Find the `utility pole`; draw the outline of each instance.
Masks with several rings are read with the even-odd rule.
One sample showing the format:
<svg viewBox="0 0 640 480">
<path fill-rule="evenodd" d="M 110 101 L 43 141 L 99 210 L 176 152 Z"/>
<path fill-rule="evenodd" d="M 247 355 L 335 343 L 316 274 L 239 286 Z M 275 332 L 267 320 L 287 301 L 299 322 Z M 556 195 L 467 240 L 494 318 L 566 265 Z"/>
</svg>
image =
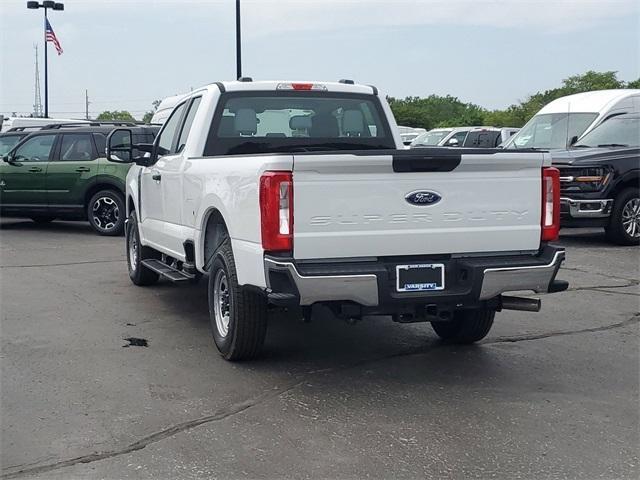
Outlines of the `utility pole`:
<svg viewBox="0 0 640 480">
<path fill-rule="evenodd" d="M 86 88 L 85 93 L 85 119 L 88 120 L 89 120 L 89 104 L 90 104 L 88 95 L 88 91 Z"/>
<path fill-rule="evenodd" d="M 39 73 L 38 50 L 38 45 L 34 43 L 35 55 L 35 79 L 34 98 L 33 113 L 34 117 L 39 118 L 43 116 L 43 108 L 42 104 L 41 95 Z"/>
<path fill-rule="evenodd" d="M 240 79 L 242 76 L 241 51 L 241 32 L 240 9 L 240 0 L 236 0 L 236 52 L 237 74 L 237 79 Z"/>
</svg>

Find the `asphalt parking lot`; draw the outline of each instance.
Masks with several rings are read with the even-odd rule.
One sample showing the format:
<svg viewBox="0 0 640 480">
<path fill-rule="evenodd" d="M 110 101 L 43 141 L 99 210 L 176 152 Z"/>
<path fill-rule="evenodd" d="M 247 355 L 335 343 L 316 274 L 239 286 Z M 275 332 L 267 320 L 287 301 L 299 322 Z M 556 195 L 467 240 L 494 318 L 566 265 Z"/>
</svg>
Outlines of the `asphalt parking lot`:
<svg viewBox="0 0 640 480">
<path fill-rule="evenodd" d="M 288 317 L 271 319 L 264 355 L 258 361 L 230 364 L 219 357 L 209 333 L 206 284 L 178 286 L 163 282 L 152 288 L 134 287 L 127 278 L 123 239 L 96 236 L 87 224 L 66 222 L 38 225 L 26 220 L 1 220 L 1 369 L 2 478 L 354 478 L 576 478 L 635 479 L 640 475 L 639 352 L 640 294 L 638 283 L 639 248 L 609 246 L 600 233 L 582 230 L 562 234 L 569 258 L 559 277 L 571 281 L 570 292 L 546 297 L 541 314 L 502 312 L 490 335 L 477 346 L 459 347 L 440 344 L 428 324 L 397 325 L 386 318 L 368 319 L 352 327 L 318 310 L 309 325 Z M 145 339 L 149 346 L 130 346 L 126 338 Z"/>
</svg>

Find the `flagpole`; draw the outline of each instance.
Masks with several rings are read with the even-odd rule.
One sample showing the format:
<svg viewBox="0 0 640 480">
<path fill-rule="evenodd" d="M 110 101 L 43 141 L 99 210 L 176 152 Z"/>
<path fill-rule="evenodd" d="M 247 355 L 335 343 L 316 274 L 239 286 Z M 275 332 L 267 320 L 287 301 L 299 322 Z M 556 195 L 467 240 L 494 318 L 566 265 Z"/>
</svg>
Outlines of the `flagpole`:
<svg viewBox="0 0 640 480">
<path fill-rule="evenodd" d="M 27 1 L 27 9 L 35 9 L 44 8 L 44 14 L 44 73 L 44 118 L 48 118 L 49 114 L 48 105 L 48 46 L 47 35 L 48 13 L 48 9 L 51 9 L 55 11 L 64 11 L 64 3 L 58 3 L 52 0 L 45 0 L 41 3 L 36 0 Z M 52 32 L 52 37 L 56 44 L 56 48 L 59 50 L 59 54 L 61 53 L 61 49 L 55 36 Z"/>
<path fill-rule="evenodd" d="M 240 8 L 240 0 L 236 0 L 236 57 L 237 79 L 242 78 L 242 71 L 241 48 L 241 31 Z"/>
<path fill-rule="evenodd" d="M 48 20 L 47 13 L 47 7 L 44 7 L 44 16 L 45 20 L 44 25 L 44 117 L 47 118 L 49 117 L 48 112 L 48 54 L 47 56 L 48 48 L 48 43 L 46 37 L 46 25 Z"/>
</svg>

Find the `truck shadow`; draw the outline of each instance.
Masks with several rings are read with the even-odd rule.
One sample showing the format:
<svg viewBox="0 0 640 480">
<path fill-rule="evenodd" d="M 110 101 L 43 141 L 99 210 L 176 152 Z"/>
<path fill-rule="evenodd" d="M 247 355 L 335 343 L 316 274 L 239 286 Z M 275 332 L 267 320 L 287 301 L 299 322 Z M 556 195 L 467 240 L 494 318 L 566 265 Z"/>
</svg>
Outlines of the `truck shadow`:
<svg viewBox="0 0 640 480">
<path fill-rule="evenodd" d="M 340 368 L 346 365 L 356 364 L 376 358 L 390 358 L 424 352 L 444 346 L 437 338 L 428 323 L 402 324 L 394 323 L 390 317 L 367 317 L 353 325 L 337 318 L 326 308 L 314 307 L 311 323 L 304 323 L 297 312 L 270 311 L 267 335 L 263 352 L 259 358 L 246 362 L 237 362 L 232 365 L 253 370 L 318 370 Z M 154 287 L 154 297 L 161 305 L 160 310 L 165 312 L 169 328 L 175 328 L 199 340 L 206 336 L 205 349 L 209 345 L 213 352 L 216 348 L 211 337 L 208 312 L 207 283 L 208 278 L 204 277 L 199 284 L 177 286 L 168 282 L 161 282 Z M 474 346 L 465 348 L 470 352 L 483 349 Z M 443 352 L 453 347 L 446 346 Z M 220 362 L 227 363 L 220 358 Z"/>
<path fill-rule="evenodd" d="M 271 379 L 274 383 L 274 394 L 288 400 L 288 389 L 296 389 L 294 397 L 310 404 L 322 397 L 346 404 L 380 402 L 381 407 L 397 408 L 404 395 L 418 396 L 425 402 L 439 402 L 444 405 L 452 401 L 444 392 L 455 390 L 454 402 L 470 392 L 501 390 L 507 386 L 523 399 L 544 391 L 559 392 L 568 391 L 576 387 L 569 385 L 576 369 L 570 365 L 558 369 L 559 359 L 566 355 L 567 348 L 583 341 L 570 337 L 566 345 L 553 342 L 496 342 L 499 334 L 489 335 L 483 344 L 466 346 L 450 345 L 440 341 L 427 323 L 405 324 L 394 323 L 389 317 L 369 317 L 351 326 L 322 308 L 315 308 L 311 323 L 304 323 L 294 314 L 271 314 L 264 349 L 259 357 L 251 361 L 227 362 L 219 356 L 210 333 L 206 281 L 206 276 L 199 284 L 178 286 L 163 281 L 154 287 L 154 296 L 162 313 L 162 331 L 179 331 L 182 339 L 188 338 L 189 349 L 196 349 L 203 368 L 217 371 L 215 375 L 233 375 L 239 383 L 249 383 Z M 589 359 L 592 364 L 599 364 L 601 359 Z M 306 396 L 314 399 L 306 402 Z"/>
</svg>

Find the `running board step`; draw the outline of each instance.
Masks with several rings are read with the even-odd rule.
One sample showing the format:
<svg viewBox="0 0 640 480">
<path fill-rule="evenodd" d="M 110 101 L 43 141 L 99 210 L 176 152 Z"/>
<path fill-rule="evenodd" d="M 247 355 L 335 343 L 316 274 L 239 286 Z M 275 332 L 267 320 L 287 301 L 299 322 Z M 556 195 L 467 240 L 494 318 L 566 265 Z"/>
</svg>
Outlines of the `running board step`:
<svg viewBox="0 0 640 480">
<path fill-rule="evenodd" d="M 158 259 L 146 259 L 141 261 L 141 264 L 145 267 L 157 273 L 173 282 L 181 282 L 191 280 L 196 276 L 192 274 L 190 275 L 167 264 Z"/>
</svg>

